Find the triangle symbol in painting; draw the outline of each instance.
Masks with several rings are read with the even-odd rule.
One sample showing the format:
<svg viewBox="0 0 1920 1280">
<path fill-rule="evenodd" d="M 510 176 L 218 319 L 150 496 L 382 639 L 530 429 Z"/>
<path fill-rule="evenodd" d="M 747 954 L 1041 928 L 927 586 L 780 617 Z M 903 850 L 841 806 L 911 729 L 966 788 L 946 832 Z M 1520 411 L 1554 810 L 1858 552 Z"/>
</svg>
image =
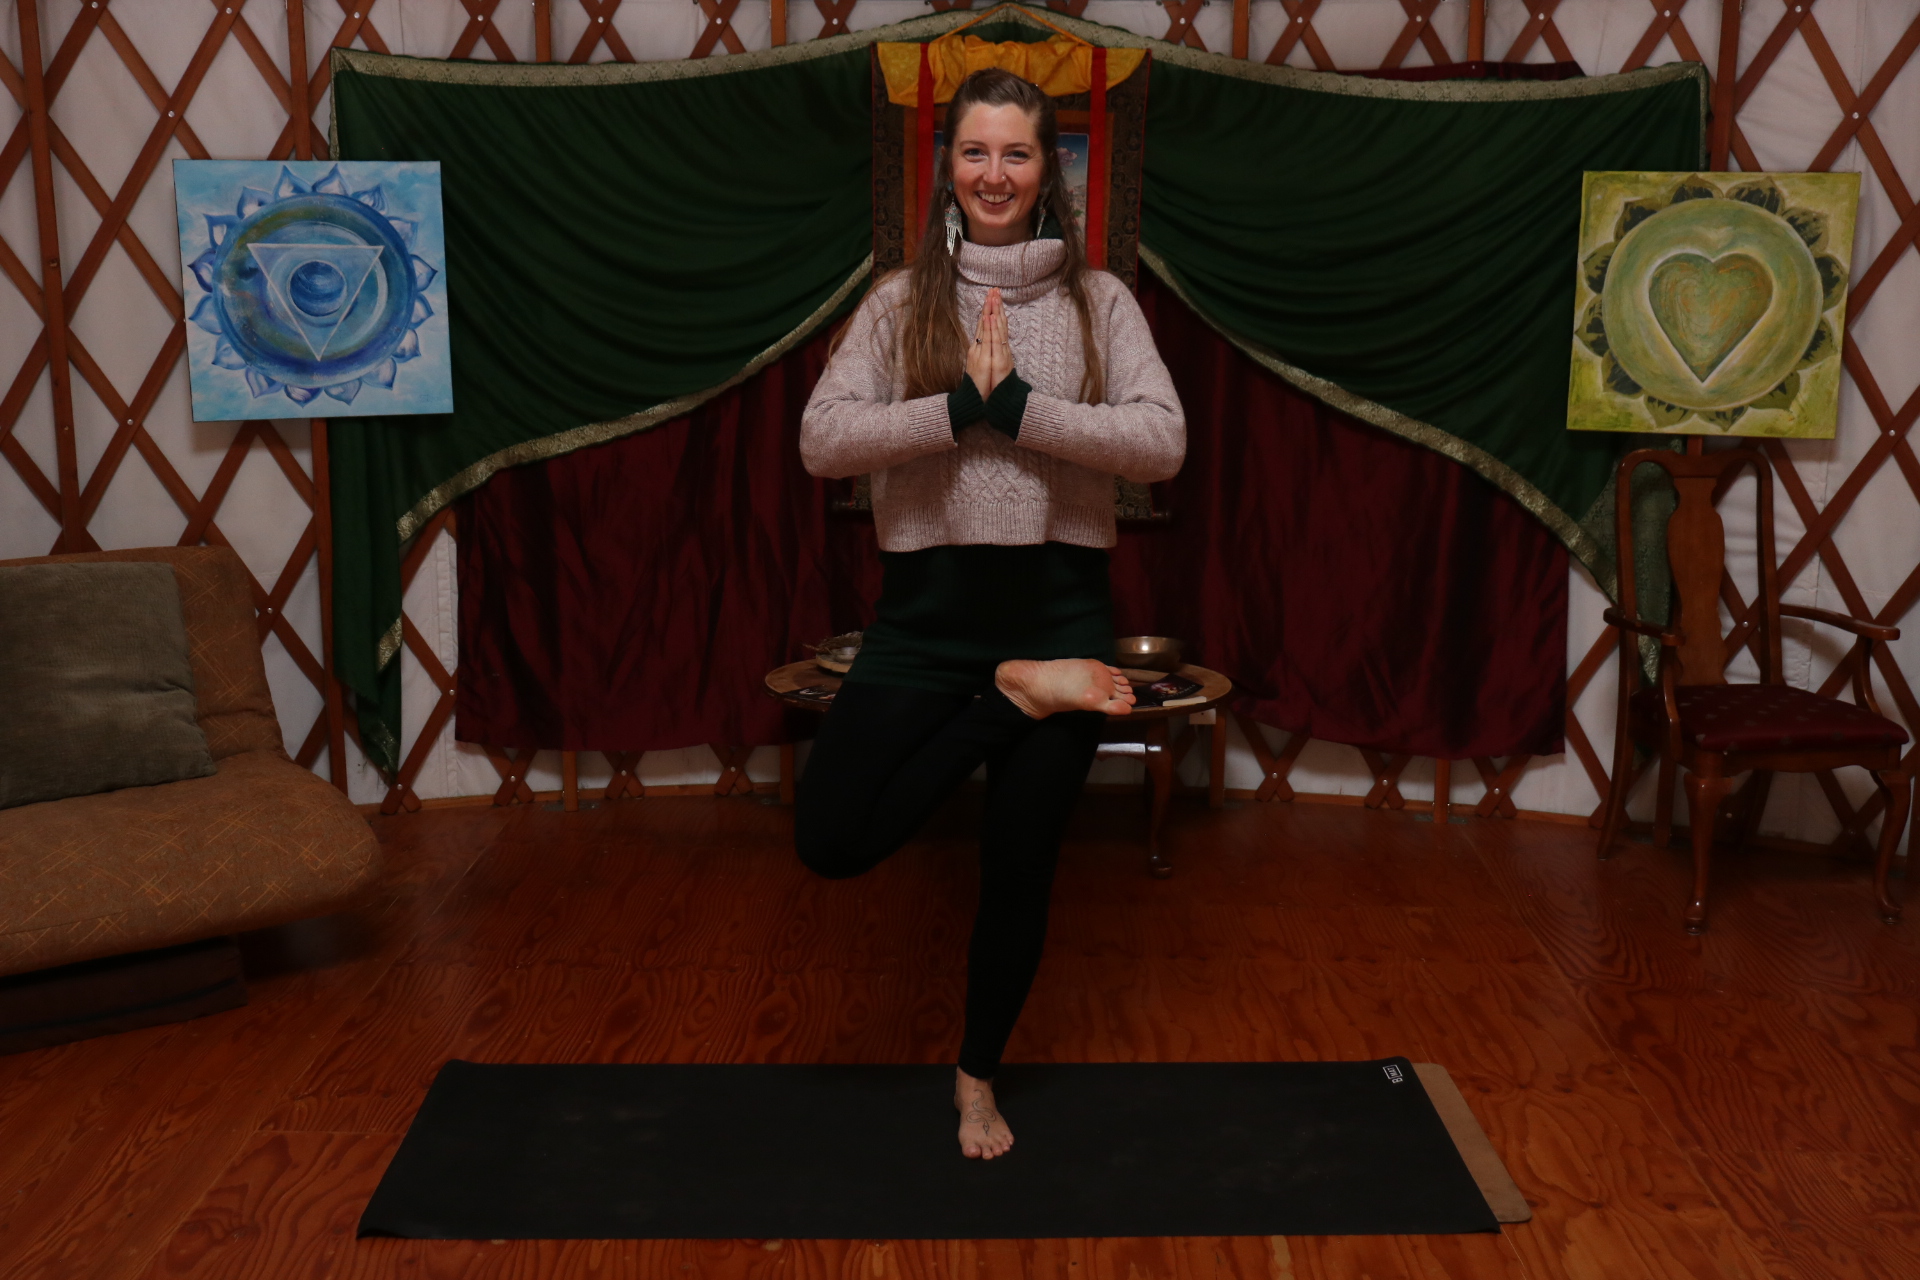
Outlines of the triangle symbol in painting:
<svg viewBox="0 0 1920 1280">
<path fill-rule="evenodd" d="M 378 264 L 383 248 L 375 245 L 256 243 L 247 246 L 266 278 L 272 302 L 281 315 L 301 332 L 316 360 L 324 358 L 327 348 Z"/>
</svg>

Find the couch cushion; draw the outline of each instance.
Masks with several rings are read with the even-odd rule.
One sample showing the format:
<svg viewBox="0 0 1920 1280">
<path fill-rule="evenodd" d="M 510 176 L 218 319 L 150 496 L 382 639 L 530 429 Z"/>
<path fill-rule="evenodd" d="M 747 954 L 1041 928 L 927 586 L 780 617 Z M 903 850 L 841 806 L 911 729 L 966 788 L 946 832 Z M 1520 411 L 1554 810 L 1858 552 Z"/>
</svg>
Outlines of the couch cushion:
<svg viewBox="0 0 1920 1280">
<path fill-rule="evenodd" d="M 1719 752 L 1825 750 L 1897 746 L 1909 741 L 1905 728 L 1854 704 L 1789 686 L 1740 684 L 1712 686 L 1683 686 L 1675 690 L 1683 737 L 1698 748 Z M 1634 695 L 1635 710 L 1653 724 L 1665 722 L 1664 700 L 1657 688 L 1645 688 Z"/>
<path fill-rule="evenodd" d="M 367 822 L 339 790 L 276 752 L 245 752 L 220 760 L 212 777 L 0 810 L 0 975 L 273 925 L 335 910 L 372 882 L 378 868 L 378 844 Z"/>
<path fill-rule="evenodd" d="M 120 562 L 163 562 L 174 568 L 188 640 L 199 722 L 214 760 L 248 750 L 283 751 L 282 736 L 266 680 L 250 576 L 237 555 L 228 547 L 203 546 L 140 548 L 4 561 L 0 565 Z"/>
<path fill-rule="evenodd" d="M 22 804 L 206 776 L 214 772 L 206 740 L 196 721 L 194 688 L 178 590 L 170 565 L 124 564 L 47 564 L 0 568 L 0 686 L 7 688 L 6 713 L 0 716 L 0 810 Z"/>
</svg>

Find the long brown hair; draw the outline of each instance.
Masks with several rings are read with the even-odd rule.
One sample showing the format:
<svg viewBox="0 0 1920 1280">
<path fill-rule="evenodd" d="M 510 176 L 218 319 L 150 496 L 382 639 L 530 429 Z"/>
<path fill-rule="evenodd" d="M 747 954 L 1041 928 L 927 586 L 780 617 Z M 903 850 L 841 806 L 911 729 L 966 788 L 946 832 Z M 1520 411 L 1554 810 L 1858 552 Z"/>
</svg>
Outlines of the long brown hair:
<svg viewBox="0 0 1920 1280">
<path fill-rule="evenodd" d="M 964 368 L 970 341 L 958 318 L 956 299 L 958 276 L 956 259 L 946 250 L 945 210 L 958 199 L 952 188 L 952 155 L 959 125 L 974 105 L 1018 105 L 1033 121 L 1044 163 L 1044 175 L 1037 203 L 1059 227 L 1065 248 L 1064 284 L 1078 315 L 1085 365 L 1079 396 L 1084 403 L 1099 403 L 1104 397 L 1104 369 L 1092 335 L 1091 309 L 1087 289 L 1088 263 L 1082 230 L 1075 217 L 1059 160 L 1057 119 L 1053 100 L 1027 80 L 999 68 L 971 72 L 958 88 L 945 114 L 945 146 L 940 151 L 922 239 L 913 261 L 905 268 L 910 280 L 904 325 L 900 326 L 899 352 L 907 399 L 949 392 Z"/>
</svg>

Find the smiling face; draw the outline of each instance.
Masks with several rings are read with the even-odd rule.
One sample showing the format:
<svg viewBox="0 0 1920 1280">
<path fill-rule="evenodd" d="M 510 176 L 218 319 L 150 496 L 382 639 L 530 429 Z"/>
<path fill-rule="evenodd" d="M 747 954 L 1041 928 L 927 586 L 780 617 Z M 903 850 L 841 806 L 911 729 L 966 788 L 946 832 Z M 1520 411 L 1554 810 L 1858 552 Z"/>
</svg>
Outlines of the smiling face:
<svg viewBox="0 0 1920 1280">
<path fill-rule="evenodd" d="M 1032 238 L 1033 210 L 1046 179 L 1047 159 L 1038 136 L 1037 122 L 1026 110 L 1015 104 L 990 105 L 983 103 L 969 109 L 954 131 L 951 154 L 953 188 L 967 217 L 968 239 L 982 245 L 1008 245 Z"/>
</svg>

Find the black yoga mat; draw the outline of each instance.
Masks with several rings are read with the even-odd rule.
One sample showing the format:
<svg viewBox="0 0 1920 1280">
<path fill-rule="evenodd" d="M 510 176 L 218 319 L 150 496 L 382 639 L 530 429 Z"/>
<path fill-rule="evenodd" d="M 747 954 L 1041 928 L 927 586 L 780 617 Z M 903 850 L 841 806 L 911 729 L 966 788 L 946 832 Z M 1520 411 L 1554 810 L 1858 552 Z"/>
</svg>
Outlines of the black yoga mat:
<svg viewBox="0 0 1920 1280">
<path fill-rule="evenodd" d="M 1494 1217 L 1408 1060 L 1354 1063 L 1007 1065 L 996 1082 L 1000 1104 L 1017 1137 L 1010 1155 L 985 1163 L 958 1154 L 951 1066 L 444 1065 L 361 1220 L 359 1234 L 430 1238 L 984 1238 L 1454 1233 L 1498 1230 Z"/>
</svg>

